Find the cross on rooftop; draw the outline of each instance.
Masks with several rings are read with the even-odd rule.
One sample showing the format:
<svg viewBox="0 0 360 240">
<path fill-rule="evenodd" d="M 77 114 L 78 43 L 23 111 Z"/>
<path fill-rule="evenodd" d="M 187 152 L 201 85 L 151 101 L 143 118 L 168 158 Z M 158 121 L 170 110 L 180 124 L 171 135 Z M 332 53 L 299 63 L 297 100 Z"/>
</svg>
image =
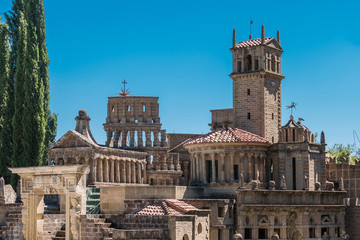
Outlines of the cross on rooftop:
<svg viewBox="0 0 360 240">
<path fill-rule="evenodd" d="M 126 85 L 127 83 L 125 79 L 124 80 L 122 83 L 124 84 L 124 91 L 126 91 Z"/>
</svg>

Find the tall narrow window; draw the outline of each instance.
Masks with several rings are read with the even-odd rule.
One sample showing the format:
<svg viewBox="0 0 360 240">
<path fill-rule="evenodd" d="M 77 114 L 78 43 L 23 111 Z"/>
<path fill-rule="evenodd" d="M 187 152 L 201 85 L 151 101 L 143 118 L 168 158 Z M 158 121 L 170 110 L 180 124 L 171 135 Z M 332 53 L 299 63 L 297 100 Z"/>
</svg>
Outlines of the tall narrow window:
<svg viewBox="0 0 360 240">
<path fill-rule="evenodd" d="M 251 119 L 251 115 L 252 114 L 248 113 L 248 119 Z"/>
<path fill-rule="evenodd" d="M 127 111 L 130 111 L 130 105 L 127 106 Z"/>
<path fill-rule="evenodd" d="M 146 106 L 144 104 L 143 106 L 143 112 L 147 111 L 146 110 Z"/>
<path fill-rule="evenodd" d="M 241 61 L 237 61 L 237 72 L 240 73 L 242 69 L 241 68 Z"/>
<path fill-rule="evenodd" d="M 293 129 L 292 132 L 293 138 L 293 142 L 297 141 L 296 140 L 295 129 Z"/>
<path fill-rule="evenodd" d="M 271 56 L 271 71 L 275 72 L 275 67 L 276 61 L 275 56 L 273 53 Z"/>
<path fill-rule="evenodd" d="M 246 58 L 246 69 L 247 71 L 251 71 L 252 69 L 252 59 L 251 55 L 248 55 Z"/>
<path fill-rule="evenodd" d="M 293 190 L 296 190 L 296 159 L 294 158 L 292 158 L 292 173 L 293 177 L 292 175 L 293 181 Z"/>
<path fill-rule="evenodd" d="M 245 228 L 245 234 L 244 239 L 252 239 L 252 234 L 250 233 L 252 233 L 251 229 L 252 230 L 251 228 Z"/>
<path fill-rule="evenodd" d="M 259 68 L 259 62 L 256 58 L 255 63 L 255 70 L 258 70 Z"/>
<path fill-rule="evenodd" d="M 247 89 L 247 95 L 250 95 L 251 93 L 250 89 Z"/>
<path fill-rule="evenodd" d="M 274 113 L 272 113 L 272 119 L 274 119 Z"/>
</svg>

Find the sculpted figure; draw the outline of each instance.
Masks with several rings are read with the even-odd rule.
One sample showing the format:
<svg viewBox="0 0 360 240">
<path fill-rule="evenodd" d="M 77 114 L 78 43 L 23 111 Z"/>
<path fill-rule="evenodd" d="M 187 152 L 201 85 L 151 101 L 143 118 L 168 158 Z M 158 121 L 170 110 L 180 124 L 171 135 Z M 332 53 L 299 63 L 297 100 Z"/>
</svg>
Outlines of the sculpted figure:
<svg viewBox="0 0 360 240">
<path fill-rule="evenodd" d="M 308 190 L 309 188 L 309 180 L 307 176 L 305 174 L 304 181 L 304 190 Z"/>
<path fill-rule="evenodd" d="M 280 183 L 280 189 L 282 190 L 286 190 L 287 189 L 286 186 L 286 180 L 285 175 L 282 175 Z"/>
<path fill-rule="evenodd" d="M 239 187 L 240 189 L 244 189 L 245 188 L 244 185 L 244 177 L 242 173 L 240 174 L 239 183 Z"/>
</svg>

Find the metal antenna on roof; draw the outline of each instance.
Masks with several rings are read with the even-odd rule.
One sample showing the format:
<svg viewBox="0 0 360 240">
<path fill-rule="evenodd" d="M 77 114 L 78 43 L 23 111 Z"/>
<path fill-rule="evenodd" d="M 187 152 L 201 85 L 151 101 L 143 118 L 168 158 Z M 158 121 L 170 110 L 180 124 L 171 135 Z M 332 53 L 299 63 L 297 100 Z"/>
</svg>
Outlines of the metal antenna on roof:
<svg viewBox="0 0 360 240">
<path fill-rule="evenodd" d="M 253 19 L 252 21 L 250 17 L 250 33 L 249 38 L 251 41 L 252 37 L 251 30 L 251 26 L 253 23 Z"/>
</svg>

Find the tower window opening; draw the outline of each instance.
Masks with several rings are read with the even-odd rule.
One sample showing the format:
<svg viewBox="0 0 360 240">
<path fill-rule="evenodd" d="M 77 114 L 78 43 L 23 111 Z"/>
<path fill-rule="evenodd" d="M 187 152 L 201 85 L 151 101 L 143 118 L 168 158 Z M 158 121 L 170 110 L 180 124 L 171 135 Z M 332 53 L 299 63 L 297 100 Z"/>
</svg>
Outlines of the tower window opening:
<svg viewBox="0 0 360 240">
<path fill-rule="evenodd" d="M 274 143 L 274 137 L 272 137 L 272 143 Z"/>
<path fill-rule="evenodd" d="M 255 61 L 255 70 L 258 70 L 259 68 L 259 62 L 257 58 Z"/>
<path fill-rule="evenodd" d="M 248 119 L 251 119 L 251 113 L 248 113 Z"/>
<path fill-rule="evenodd" d="M 241 61 L 237 61 L 237 72 L 240 73 L 241 71 Z"/>
<path fill-rule="evenodd" d="M 114 112 L 115 111 L 115 107 L 113 105 L 111 108 L 111 112 Z"/>
<path fill-rule="evenodd" d="M 247 71 L 251 71 L 252 69 L 252 59 L 251 55 L 248 55 L 246 58 L 246 64 L 247 68 L 246 69 Z"/>
<path fill-rule="evenodd" d="M 247 95 L 250 95 L 251 92 L 250 89 L 247 89 Z"/>
<path fill-rule="evenodd" d="M 143 112 L 147 111 L 146 110 L 146 106 L 144 104 L 143 106 Z"/>
<path fill-rule="evenodd" d="M 272 54 L 271 59 L 271 71 L 275 72 L 275 65 L 276 63 L 275 56 L 276 55 Z"/>
<path fill-rule="evenodd" d="M 281 63 L 277 62 L 277 72 L 280 73 L 280 64 Z"/>
<path fill-rule="evenodd" d="M 131 110 L 130 105 L 127 105 L 127 111 L 130 111 Z"/>
<path fill-rule="evenodd" d="M 276 101 L 277 97 L 275 93 L 274 98 L 275 102 Z"/>
<path fill-rule="evenodd" d="M 274 113 L 272 113 L 272 119 L 274 119 Z"/>
<path fill-rule="evenodd" d="M 297 141 L 296 140 L 295 129 L 293 129 L 292 134 L 293 132 L 292 136 L 293 134 L 293 142 Z"/>
</svg>

